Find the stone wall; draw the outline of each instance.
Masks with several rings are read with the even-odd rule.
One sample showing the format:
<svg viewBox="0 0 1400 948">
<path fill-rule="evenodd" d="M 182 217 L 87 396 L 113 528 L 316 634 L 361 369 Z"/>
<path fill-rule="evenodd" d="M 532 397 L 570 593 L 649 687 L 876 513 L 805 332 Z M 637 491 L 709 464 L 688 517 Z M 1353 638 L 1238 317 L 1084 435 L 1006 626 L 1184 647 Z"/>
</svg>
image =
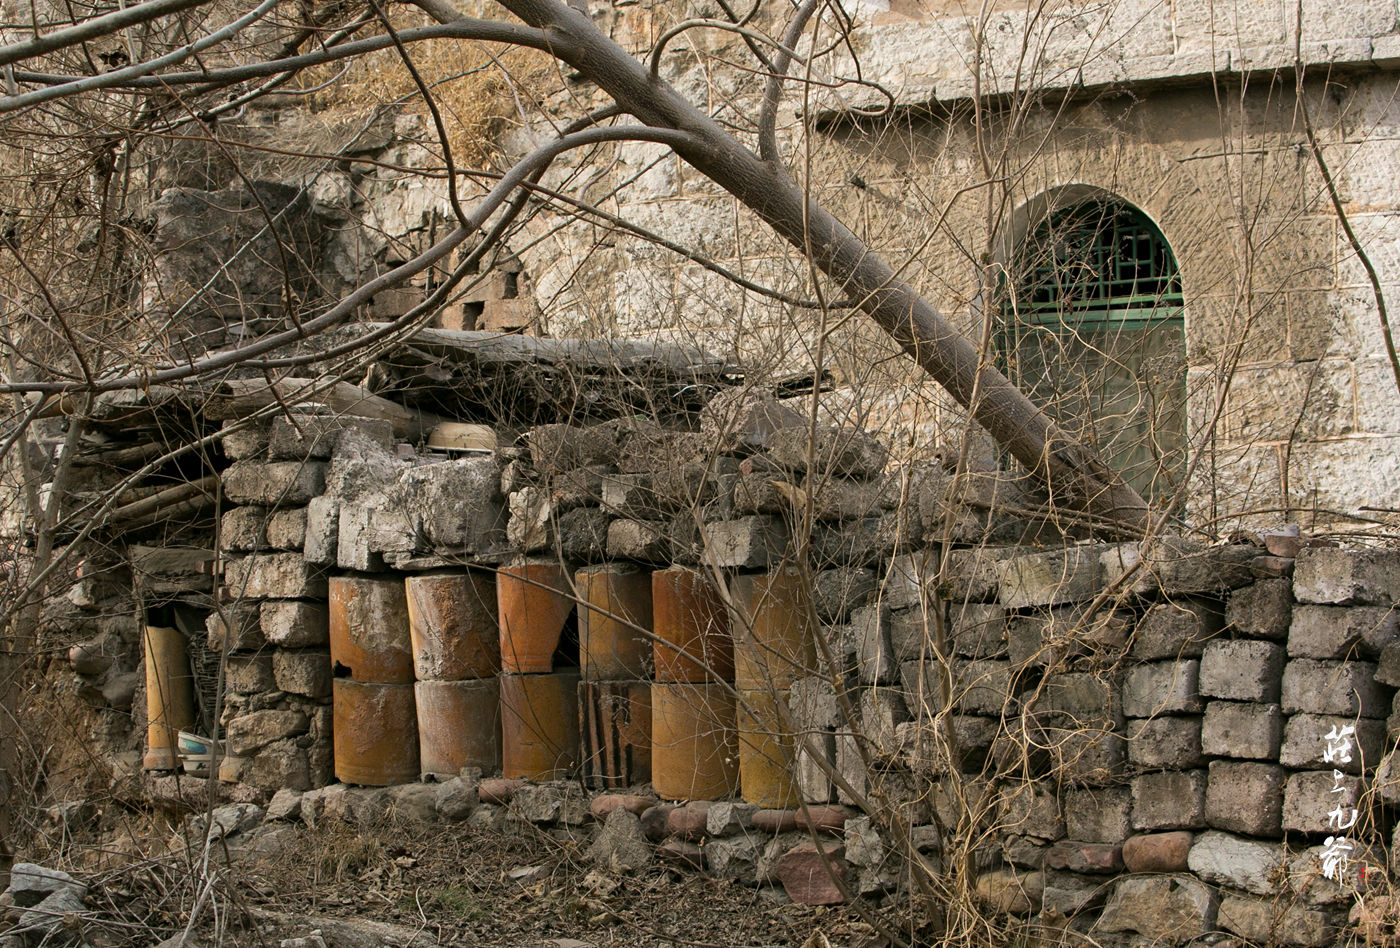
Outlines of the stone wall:
<svg viewBox="0 0 1400 948">
<path fill-rule="evenodd" d="M 1069 538 L 1024 487 L 989 473 L 955 485 L 940 465 L 890 472 L 882 442 L 856 430 L 816 429 L 771 397 L 718 398 L 697 430 L 669 430 L 638 421 L 536 427 L 495 456 L 412 454 L 372 422 L 296 415 L 225 436 L 238 460 L 226 472 L 223 526 L 225 614 L 246 620 L 217 643 L 229 647 L 225 779 L 236 798 L 267 800 L 312 819 L 368 819 L 392 806 L 416 816 L 495 826 L 516 819 L 589 835 L 599 864 L 630 871 L 658 859 L 813 902 L 907 896 L 919 873 L 964 880 L 981 907 L 1128 943 L 1134 934 L 1180 943 L 1217 929 L 1262 942 L 1286 930 L 1290 944 L 1326 944 L 1390 868 L 1383 853 L 1393 805 L 1391 701 L 1400 677 L 1400 643 L 1393 607 L 1400 594 L 1400 553 L 1342 549 L 1287 535 L 1221 545 L 1169 535 L 1150 543 L 1098 543 Z M 503 778 L 477 760 L 455 775 L 437 760 L 389 791 L 328 784 L 333 778 L 330 692 L 338 634 L 326 608 L 326 582 L 393 589 L 412 577 L 495 574 L 500 598 L 501 716 L 462 719 L 502 740 Z M 356 619 L 406 652 L 422 647 L 396 606 Z M 1322 876 L 1324 841 L 1342 835 L 1353 847 L 1338 884 Z M 677 573 L 713 586 L 717 607 L 696 626 L 695 592 L 675 593 Z M 400 747 L 429 731 L 395 712 L 382 720 Z M 674 645 L 706 660 L 696 678 L 676 670 Z M 523 657 L 524 631 L 543 631 L 549 642 L 536 660 Z M 1350 760 L 1328 754 L 1328 738 L 1349 727 Z M 619 598 L 619 588 L 651 576 L 650 597 Z M 549 685 L 552 696 L 510 700 L 505 693 Z M 609 662 L 601 641 L 638 659 Z M 522 588 L 544 595 L 523 608 Z"/>
</svg>

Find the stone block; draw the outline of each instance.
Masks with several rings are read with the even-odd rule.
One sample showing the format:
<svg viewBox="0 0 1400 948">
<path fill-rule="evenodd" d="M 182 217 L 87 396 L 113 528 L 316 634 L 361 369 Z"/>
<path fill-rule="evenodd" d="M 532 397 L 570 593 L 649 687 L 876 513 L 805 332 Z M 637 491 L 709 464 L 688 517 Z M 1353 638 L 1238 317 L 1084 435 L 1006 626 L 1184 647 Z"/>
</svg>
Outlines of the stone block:
<svg viewBox="0 0 1400 948">
<path fill-rule="evenodd" d="M 1255 836 L 1279 836 L 1281 832 L 1282 794 L 1286 772 L 1276 764 L 1234 761 L 1214 761 L 1210 764 L 1206 801 L 1206 819 L 1210 827 Z"/>
<path fill-rule="evenodd" d="M 1002 714 L 1011 700 L 1011 688 L 1012 676 L 1010 663 L 1005 661 L 988 660 L 954 661 L 954 693 L 957 710 L 966 714 L 998 716 Z"/>
<path fill-rule="evenodd" d="M 1159 833 L 1135 835 L 1126 840 L 1121 848 L 1124 866 L 1129 872 L 1140 873 L 1186 872 L 1188 853 L 1194 837 L 1188 830 Z"/>
<path fill-rule="evenodd" d="M 1205 803 L 1208 782 L 1206 770 L 1146 774 L 1133 778 L 1131 788 L 1133 802 L 1131 816 L 1133 829 L 1146 832 L 1182 829 L 1198 829 L 1206 826 Z"/>
<path fill-rule="evenodd" d="M 1291 620 L 1293 606 L 1292 583 L 1288 578 L 1259 579 L 1253 584 L 1235 590 L 1226 605 L 1225 623 L 1241 636 L 1279 640 L 1287 636 Z"/>
<path fill-rule="evenodd" d="M 1221 901 L 1217 917 L 1217 927 L 1240 936 L 1251 943 L 1284 946 L 1319 946 L 1332 943 L 1336 930 L 1328 915 L 1320 910 L 1279 900 L 1250 898 L 1234 894 L 1225 894 Z"/>
<path fill-rule="evenodd" d="M 272 419 L 268 436 L 268 452 L 271 459 L 294 461 L 330 458 L 336 441 L 344 430 L 354 429 L 386 449 L 391 449 L 395 441 L 392 423 L 388 420 L 337 414 L 312 414 L 296 412 L 289 415 L 279 415 Z"/>
<path fill-rule="evenodd" d="M 1281 703 L 1286 714 L 1300 713 L 1371 718 L 1386 715 L 1389 705 L 1389 696 L 1375 680 L 1376 664 L 1367 662 L 1347 662 L 1306 659 L 1294 659 L 1288 662 L 1283 672 Z"/>
<path fill-rule="evenodd" d="M 1039 870 L 1045 868 L 1047 852 L 1050 848 L 1044 840 L 1032 837 L 1010 835 L 1002 837 L 1002 858 L 1009 864 L 1018 868 Z"/>
<path fill-rule="evenodd" d="M 215 653 L 257 650 L 267 644 L 261 632 L 258 603 L 249 602 L 230 602 L 208 614 L 205 620 L 208 648 Z"/>
<path fill-rule="evenodd" d="M 1335 548 L 1309 547 L 1299 551 L 1293 583 L 1295 599 L 1300 603 L 1377 605 L 1388 607 L 1400 599 L 1400 552 L 1384 550 L 1346 550 Z"/>
<path fill-rule="evenodd" d="M 343 569 L 361 572 L 377 572 L 384 568 L 382 554 L 374 549 L 375 539 L 373 524 L 374 508 L 356 503 L 343 503 L 338 507 L 336 534 L 336 565 Z"/>
<path fill-rule="evenodd" d="M 1201 718 L 1197 716 L 1162 716 L 1149 719 L 1130 719 L 1127 723 L 1126 737 L 1129 762 L 1137 768 L 1147 770 L 1168 769 L 1183 770 L 1201 766 L 1203 762 L 1201 743 Z"/>
<path fill-rule="evenodd" d="M 1140 661 L 1191 658 L 1199 658 L 1206 642 L 1219 633 L 1223 622 L 1218 602 L 1214 600 L 1187 597 L 1179 601 L 1159 603 L 1149 608 L 1138 622 L 1133 633 L 1130 656 Z"/>
<path fill-rule="evenodd" d="M 268 512 L 266 508 L 257 506 L 243 506 L 229 509 L 220 517 L 219 534 L 220 548 L 226 552 L 250 552 L 267 548 L 268 543 L 266 529 Z"/>
<path fill-rule="evenodd" d="M 305 733 L 310 725 L 307 716 L 300 711 L 267 709 L 247 713 L 236 716 L 229 721 L 225 734 L 230 752 L 239 756 L 252 756 L 268 744 Z"/>
<path fill-rule="evenodd" d="M 903 743 L 899 736 L 898 728 L 910 720 L 910 712 L 903 697 L 896 689 L 884 688 L 868 688 L 861 691 L 858 707 L 861 731 L 870 744 L 872 750 L 878 757 L 889 759 L 894 757 Z"/>
<path fill-rule="evenodd" d="M 1124 867 L 1121 844 L 1083 842 L 1071 839 L 1057 841 L 1045 852 L 1044 863 L 1046 868 L 1093 874 L 1113 874 L 1121 871 Z"/>
<path fill-rule="evenodd" d="M 1099 592 L 1101 584 L 1100 552 L 1098 548 L 1077 546 L 1034 554 L 1016 556 L 1005 561 L 1001 568 L 998 599 L 1007 610 L 1090 600 Z"/>
<path fill-rule="evenodd" d="M 223 491 L 226 498 L 232 503 L 271 506 L 288 506 L 303 505 L 325 491 L 327 466 L 324 462 L 265 462 L 246 460 L 233 462 L 222 474 Z"/>
<path fill-rule="evenodd" d="M 918 547 L 922 540 L 921 528 L 903 513 L 897 511 L 883 514 L 878 517 L 854 520 L 839 524 L 818 523 L 812 532 L 810 554 L 813 562 L 819 565 L 874 566 L 884 559 L 894 555 L 906 553 Z"/>
<path fill-rule="evenodd" d="M 256 554 L 226 563 L 224 573 L 224 587 L 227 595 L 236 598 L 326 598 L 328 589 L 326 578 L 322 570 L 308 563 L 301 555 L 294 553 L 275 553 L 271 554 Z"/>
<path fill-rule="evenodd" d="M 702 524 L 701 531 L 705 563 L 721 568 L 764 569 L 778 565 L 786 555 L 790 540 L 789 528 L 782 519 L 774 516 L 758 515 L 738 519 Z"/>
<path fill-rule="evenodd" d="M 997 805 L 998 823 L 1007 831 L 1045 841 L 1057 840 L 1065 836 L 1066 828 L 1060 800 L 1056 792 L 1035 781 L 1027 781 L 1004 788 L 998 796 Z"/>
<path fill-rule="evenodd" d="M 1353 821 L 1363 790 L 1362 780 L 1357 776 L 1335 775 L 1333 770 L 1305 771 L 1291 774 L 1285 783 L 1281 825 L 1285 831 L 1317 835 L 1346 834 L 1349 829 L 1346 824 Z"/>
<path fill-rule="evenodd" d="M 814 573 L 812 583 L 813 605 L 820 621 L 838 623 L 847 621 L 853 610 L 867 604 L 877 589 L 876 574 L 872 569 L 857 567 L 839 567 Z"/>
<path fill-rule="evenodd" d="M 530 452 L 532 462 L 537 470 L 546 475 L 595 464 L 607 464 L 615 462 L 619 456 L 616 427 L 605 425 L 583 427 L 565 424 L 546 424 L 530 429 L 525 436 Z"/>
<path fill-rule="evenodd" d="M 431 549 L 477 552 L 493 550 L 501 539 L 506 520 L 505 502 L 499 492 L 500 469 L 498 460 L 494 456 L 463 458 L 409 467 L 400 476 L 395 492 L 410 515 L 409 535 L 417 537 Z M 380 550 L 387 552 L 397 549 L 386 544 Z"/>
<path fill-rule="evenodd" d="M 604 558 L 607 544 L 608 531 L 611 521 L 606 512 L 595 507 L 579 507 L 557 515 L 554 520 L 554 528 L 557 546 L 557 554 L 567 561 L 582 562 L 598 561 Z"/>
<path fill-rule="evenodd" d="M 1110 788 L 1067 789 L 1064 795 L 1064 809 L 1067 831 L 1071 839 L 1089 842 L 1120 844 L 1131 832 L 1132 795 L 1127 788 Z"/>
<path fill-rule="evenodd" d="M 1122 694 L 1123 710 L 1128 717 L 1145 718 L 1163 714 L 1200 712 L 1202 703 L 1198 690 L 1200 662 L 1194 659 L 1157 662 L 1140 665 L 1129 669 L 1124 681 Z"/>
<path fill-rule="evenodd" d="M 1283 729 L 1283 717 L 1280 705 L 1221 701 L 1212 701 L 1206 705 L 1201 734 L 1201 750 L 1211 757 L 1269 760 L 1277 760 L 1280 752 Z"/>
<path fill-rule="evenodd" d="M 264 637 L 273 644 L 285 648 L 298 648 L 312 646 L 322 646 L 328 644 L 328 608 L 324 603 L 295 600 L 265 600 L 260 605 L 260 624 Z"/>
<path fill-rule="evenodd" d="M 1245 839 L 1218 831 L 1207 831 L 1196 838 L 1188 855 L 1188 867 L 1203 881 L 1265 896 L 1276 895 L 1282 887 L 1285 874 L 1283 870 L 1287 854 L 1283 844 Z"/>
<path fill-rule="evenodd" d="M 1205 647 L 1201 661 L 1199 684 L 1201 694 L 1208 697 L 1273 704 L 1279 700 L 1281 675 L 1285 658 L 1282 646 L 1271 642 L 1248 640 L 1218 640 L 1210 643 Z"/>
<path fill-rule="evenodd" d="M 1392 687 L 1400 686 L 1400 643 L 1393 643 L 1383 648 L 1380 654 L 1375 675 L 1376 680 Z"/>
<path fill-rule="evenodd" d="M 303 555 L 308 562 L 320 566 L 336 565 L 340 506 L 338 499 L 323 495 L 312 499 L 306 507 L 306 528 Z"/>
<path fill-rule="evenodd" d="M 767 456 L 781 467 L 795 471 L 849 477 L 874 477 L 882 473 L 888 458 L 888 450 L 875 436 L 856 428 L 820 427 L 811 433 L 806 426 L 777 429 L 770 434 Z"/>
<path fill-rule="evenodd" d="M 312 789 L 312 770 L 307 748 L 299 746 L 298 741 L 305 738 L 290 738 L 273 742 L 261 748 L 256 755 L 246 760 L 240 776 L 240 781 L 270 794 L 283 788 L 304 791 Z"/>
<path fill-rule="evenodd" d="M 1302 770 L 1335 768 L 1351 774 L 1360 774 L 1363 768 L 1371 768 L 1381 760 L 1386 736 L 1386 726 L 1383 720 L 1307 714 L 1297 714 L 1287 718 L 1279 757 L 1280 763 L 1289 768 Z M 1346 727 L 1355 729 L 1351 737 L 1350 761 L 1334 754 L 1328 759 L 1328 741 L 1325 737 L 1330 733 L 1341 734 Z"/>
<path fill-rule="evenodd" d="M 1012 869 L 997 869 L 981 873 L 978 878 L 972 894 L 975 900 L 986 910 L 999 915 L 1026 915 L 1039 910 L 1044 883 L 1043 872 L 1023 872 Z"/>
<path fill-rule="evenodd" d="M 856 610 L 852 616 L 852 625 L 857 633 L 857 658 L 859 679 L 864 684 L 891 684 L 899 679 L 899 667 L 890 638 L 890 609 L 881 605 L 872 605 Z"/>
<path fill-rule="evenodd" d="M 1006 653 L 1007 617 L 1005 608 L 999 604 L 961 603 L 949 607 L 948 624 L 955 654 L 969 658 L 982 659 L 998 657 Z"/>
<path fill-rule="evenodd" d="M 928 659 L 933 656 L 933 644 L 935 632 L 933 618 L 925 609 L 917 607 L 890 611 L 888 627 L 890 641 L 896 661 Z"/>
<path fill-rule="evenodd" d="M 1376 659 L 1387 645 L 1400 644 L 1400 629 L 1397 625 L 1397 615 L 1392 609 L 1379 607 L 1299 605 L 1294 608 L 1288 637 L 1287 650 L 1290 658 L 1334 659 L 1339 660 L 1361 657 Z"/>
<path fill-rule="evenodd" d="M 764 841 L 754 837 L 745 835 L 729 838 L 712 839 L 704 846 L 704 855 L 708 874 L 714 878 L 732 880 L 742 885 L 757 886 L 757 865 Z"/>
<path fill-rule="evenodd" d="M 613 520 L 608 525 L 606 546 L 609 558 L 631 560 L 646 563 L 663 564 L 670 563 L 671 549 L 667 522 L 659 521 Z"/>
<path fill-rule="evenodd" d="M 265 651 L 252 654 L 230 654 L 227 659 L 225 677 L 228 691 L 235 694 L 252 694 L 276 690 L 271 653 Z"/>
<path fill-rule="evenodd" d="M 1131 876 L 1119 880 L 1098 921 L 1097 928 L 1107 932 L 1133 931 L 1147 936 L 1155 942 L 1175 945 L 1191 941 L 1214 929 L 1218 907 L 1217 898 L 1211 887 L 1187 875 Z"/>
<path fill-rule="evenodd" d="M 1104 583 L 1115 582 L 1131 568 L 1142 562 L 1131 583 L 1131 590 L 1143 595 L 1160 593 L 1173 600 L 1181 596 L 1217 596 L 1254 581 L 1249 564 L 1258 551 L 1253 545 L 1218 546 L 1198 540 L 1176 537 L 1163 537 L 1146 546 L 1139 543 L 1125 543 L 1102 547 L 1101 556 Z"/>
<path fill-rule="evenodd" d="M 273 655 L 274 675 L 279 690 L 292 694 L 319 699 L 330 697 L 332 689 L 332 667 L 328 650 L 309 649 L 303 650 L 277 649 Z"/>
<path fill-rule="evenodd" d="M 1049 918 L 1070 918 L 1083 911 L 1097 907 L 1102 904 L 1111 888 L 1111 883 L 1103 878 L 1060 871 L 1047 871 L 1045 875 L 1045 882 L 1042 898 L 1042 914 Z"/>
<path fill-rule="evenodd" d="M 700 413 L 700 429 L 706 439 L 717 444 L 721 450 L 742 454 L 763 450 L 770 442 L 773 434 L 783 428 L 806 428 L 806 416 L 781 402 L 770 393 L 748 388 L 742 388 L 722 392 L 710 399 Z"/>
<path fill-rule="evenodd" d="M 942 597 L 955 603 L 995 601 L 998 597 L 1004 563 L 1022 551 L 1016 547 L 979 545 L 968 549 L 957 549 L 948 553 L 946 569 L 939 579 L 937 593 Z"/>
<path fill-rule="evenodd" d="M 266 456 L 271 420 L 263 418 L 254 420 L 236 419 L 227 420 L 222 423 L 219 439 L 225 455 L 231 460 L 256 459 Z"/>
<path fill-rule="evenodd" d="M 306 534 L 307 515 L 305 506 L 274 511 L 269 515 L 266 525 L 266 536 L 268 545 L 274 549 L 288 551 L 300 551 L 304 546 Z"/>
<path fill-rule="evenodd" d="M 821 905 L 838 904 L 846 900 L 844 894 L 835 880 L 843 881 L 852 875 L 850 867 L 844 857 L 844 848 L 836 844 L 823 844 L 820 848 L 815 842 L 801 842 L 787 850 L 776 862 L 773 871 L 788 895 L 795 902 L 807 905 Z"/>
<path fill-rule="evenodd" d="M 925 552 L 898 555 L 890 558 L 879 582 L 878 598 L 880 603 L 892 609 L 922 609 L 930 606 L 934 600 L 928 587 L 937 569 L 937 558 Z M 971 551 L 954 551 L 953 556 Z"/>
<path fill-rule="evenodd" d="M 558 513 L 581 507 L 595 507 L 601 505 L 604 480 L 615 475 L 615 469 L 609 465 L 593 465 L 560 473 L 548 478 L 548 497 L 551 508 Z"/>
</svg>

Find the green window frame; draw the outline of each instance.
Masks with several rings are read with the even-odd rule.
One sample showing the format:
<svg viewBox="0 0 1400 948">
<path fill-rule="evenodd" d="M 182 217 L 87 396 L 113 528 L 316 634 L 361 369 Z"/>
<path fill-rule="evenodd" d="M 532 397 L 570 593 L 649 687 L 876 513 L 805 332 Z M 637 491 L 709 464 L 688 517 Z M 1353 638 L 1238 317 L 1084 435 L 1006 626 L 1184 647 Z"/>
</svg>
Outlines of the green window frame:
<svg viewBox="0 0 1400 948">
<path fill-rule="evenodd" d="M 1091 445 L 1139 492 L 1159 506 L 1176 494 L 1186 469 L 1185 380 L 1185 333 L 1181 279 L 1173 252 L 1158 228 L 1136 208 L 1113 199 L 1093 198 L 1054 210 L 1040 221 L 1018 247 L 1008 276 L 999 349 L 1008 375 L 1051 413 L 1059 423 Z"/>
</svg>

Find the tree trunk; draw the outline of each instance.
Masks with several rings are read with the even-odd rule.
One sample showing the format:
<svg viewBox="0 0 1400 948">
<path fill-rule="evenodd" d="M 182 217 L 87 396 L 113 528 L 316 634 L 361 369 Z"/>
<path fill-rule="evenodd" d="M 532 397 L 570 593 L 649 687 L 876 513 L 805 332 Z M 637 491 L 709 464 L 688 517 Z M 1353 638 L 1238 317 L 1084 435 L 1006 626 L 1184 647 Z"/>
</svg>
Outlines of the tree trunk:
<svg viewBox="0 0 1400 948">
<path fill-rule="evenodd" d="M 501 5 L 530 25 L 545 31 L 556 44 L 552 52 L 607 91 L 619 105 L 648 125 L 687 132 L 694 143 L 676 149 L 683 159 L 735 196 L 807 256 L 967 409 L 1008 451 L 1049 487 L 1058 501 L 1111 521 L 1104 525 L 1139 534 L 1149 522 L 1147 504 L 1094 453 L 1063 430 L 978 353 L 977 347 L 948 323 L 931 304 L 896 276 L 892 268 L 832 215 L 807 196 L 779 164 L 763 161 L 597 29 L 587 17 L 554 0 L 500 0 Z M 452 19 L 451 12 L 432 0 L 420 4 L 440 19 Z"/>
</svg>

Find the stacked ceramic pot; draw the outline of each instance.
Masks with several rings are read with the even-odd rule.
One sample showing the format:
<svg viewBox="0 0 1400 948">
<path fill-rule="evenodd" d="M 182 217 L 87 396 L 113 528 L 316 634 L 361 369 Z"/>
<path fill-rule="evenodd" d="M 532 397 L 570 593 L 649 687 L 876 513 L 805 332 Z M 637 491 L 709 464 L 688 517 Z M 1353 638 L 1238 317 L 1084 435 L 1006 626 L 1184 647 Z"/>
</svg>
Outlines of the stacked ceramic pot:
<svg viewBox="0 0 1400 948">
<path fill-rule="evenodd" d="M 336 777 L 346 783 L 384 787 L 416 780 L 419 774 L 419 745 L 414 693 L 414 667 L 403 580 L 392 576 L 340 576 L 329 581 L 329 632 L 333 671 L 334 755 Z"/>
<path fill-rule="evenodd" d="M 730 585 L 734 616 L 735 679 L 741 796 L 747 802 L 767 808 L 788 808 L 800 802 L 794 779 L 796 756 L 793 720 L 788 707 L 792 683 L 813 673 L 816 664 L 809 589 L 797 570 L 735 576 Z"/>
<path fill-rule="evenodd" d="M 574 575 L 579 602 L 579 623 L 581 680 L 577 694 L 582 732 L 583 778 L 589 786 L 597 788 L 621 788 L 651 780 L 651 745 L 652 586 L 651 573 L 632 565 L 607 565 L 584 568 Z"/>
<path fill-rule="evenodd" d="M 574 596 L 567 577 L 560 565 L 555 561 L 533 560 L 500 568 L 497 579 L 501 673 L 499 681 L 502 742 L 502 770 L 504 777 L 537 780 L 561 779 L 577 772 L 579 762 L 578 692 L 579 670 L 573 665 L 576 633 Z"/>
<path fill-rule="evenodd" d="M 735 704 L 729 683 L 733 679 L 734 665 L 729 616 L 716 584 L 705 574 L 682 566 L 652 573 L 655 681 L 652 692 L 652 783 L 658 795 L 665 799 L 719 799 L 738 788 L 738 745 L 735 724 Z"/>
<path fill-rule="evenodd" d="M 412 576 L 404 580 L 414 665 L 420 769 L 423 776 L 450 778 L 467 766 L 490 774 L 500 766 L 500 690 L 497 676 L 501 667 L 495 579 L 488 571 L 456 571 Z"/>
</svg>

